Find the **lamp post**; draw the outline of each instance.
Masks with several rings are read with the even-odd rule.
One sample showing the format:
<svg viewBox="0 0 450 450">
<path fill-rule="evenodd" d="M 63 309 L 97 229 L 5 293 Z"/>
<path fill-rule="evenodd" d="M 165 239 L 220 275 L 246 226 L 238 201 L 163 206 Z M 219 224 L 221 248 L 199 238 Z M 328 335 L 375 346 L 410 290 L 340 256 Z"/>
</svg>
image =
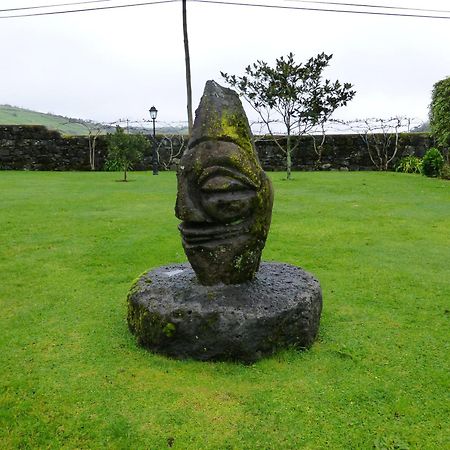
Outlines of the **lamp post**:
<svg viewBox="0 0 450 450">
<path fill-rule="evenodd" d="M 152 163 L 153 175 L 158 175 L 158 160 L 156 148 L 155 129 L 155 123 L 157 116 L 158 111 L 157 110 L 153 105 L 149 110 L 150 116 L 152 120 L 153 124 L 153 144 L 152 159 Z"/>
</svg>

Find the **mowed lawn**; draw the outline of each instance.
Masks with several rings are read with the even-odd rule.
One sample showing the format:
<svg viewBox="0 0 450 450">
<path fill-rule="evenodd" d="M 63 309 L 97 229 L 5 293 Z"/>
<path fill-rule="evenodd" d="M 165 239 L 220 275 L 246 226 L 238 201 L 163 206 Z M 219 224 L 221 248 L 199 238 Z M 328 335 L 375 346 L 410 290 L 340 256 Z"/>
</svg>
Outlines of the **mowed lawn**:
<svg viewBox="0 0 450 450">
<path fill-rule="evenodd" d="M 282 173 L 273 174 L 275 197 L 272 225 L 263 258 L 298 265 L 315 274 L 322 284 L 324 303 L 319 339 L 309 351 L 286 350 L 252 365 L 171 360 L 138 348 L 126 325 L 126 294 L 134 278 L 149 268 L 185 260 L 173 211 L 176 193 L 175 173 L 131 173 L 129 183 L 115 182 L 122 177 L 117 173 L 0 172 L 0 182 L 0 449 L 53 449 L 165 449 L 445 449 L 449 445 L 450 182 L 416 175 L 389 173 L 295 173 L 293 181 L 285 181 Z"/>
</svg>

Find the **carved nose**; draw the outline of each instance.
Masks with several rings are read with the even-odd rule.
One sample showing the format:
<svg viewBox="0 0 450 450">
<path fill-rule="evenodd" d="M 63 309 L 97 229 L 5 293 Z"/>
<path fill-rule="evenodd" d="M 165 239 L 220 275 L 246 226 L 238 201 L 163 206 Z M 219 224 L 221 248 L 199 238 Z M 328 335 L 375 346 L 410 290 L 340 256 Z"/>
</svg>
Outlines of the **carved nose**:
<svg viewBox="0 0 450 450">
<path fill-rule="evenodd" d="M 196 223 L 211 222 L 211 218 L 210 220 L 203 211 L 201 207 L 195 205 L 189 197 L 185 196 L 181 199 L 179 195 L 177 197 L 175 209 L 175 214 L 177 218 L 183 221 L 188 222 Z"/>
</svg>

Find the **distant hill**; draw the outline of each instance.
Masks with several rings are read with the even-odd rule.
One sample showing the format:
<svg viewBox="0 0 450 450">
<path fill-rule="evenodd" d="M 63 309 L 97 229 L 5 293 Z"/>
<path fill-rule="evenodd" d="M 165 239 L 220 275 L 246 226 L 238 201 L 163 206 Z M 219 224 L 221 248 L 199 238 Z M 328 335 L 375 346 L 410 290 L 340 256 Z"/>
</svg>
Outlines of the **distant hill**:
<svg viewBox="0 0 450 450">
<path fill-rule="evenodd" d="M 429 121 L 427 121 L 416 127 L 411 130 L 413 132 L 430 132 L 431 130 Z"/>
<path fill-rule="evenodd" d="M 63 116 L 47 113 L 43 113 L 27 109 L 6 105 L 0 105 L 0 125 L 42 125 L 52 130 L 56 130 L 65 135 L 85 135 L 89 134 L 89 129 L 93 130 L 102 129 L 101 134 L 105 134 L 109 132 L 114 132 L 115 128 L 114 126 L 98 123 L 93 121 L 70 118 Z M 159 134 L 186 134 L 187 130 L 183 127 L 166 127 L 158 128 L 157 126 L 156 131 Z M 151 133 L 150 128 L 134 127 L 129 127 L 130 133 Z"/>
<path fill-rule="evenodd" d="M 87 127 L 83 123 L 89 124 L 89 122 L 48 113 L 43 113 L 22 108 L 20 108 L 8 105 L 0 105 L 0 124 L 5 125 L 42 125 L 52 130 L 57 130 L 63 134 L 72 135 L 86 135 L 89 133 Z M 100 125 L 104 133 L 115 129 L 112 127 L 107 127 Z M 91 126 L 97 124 L 91 123 Z"/>
</svg>

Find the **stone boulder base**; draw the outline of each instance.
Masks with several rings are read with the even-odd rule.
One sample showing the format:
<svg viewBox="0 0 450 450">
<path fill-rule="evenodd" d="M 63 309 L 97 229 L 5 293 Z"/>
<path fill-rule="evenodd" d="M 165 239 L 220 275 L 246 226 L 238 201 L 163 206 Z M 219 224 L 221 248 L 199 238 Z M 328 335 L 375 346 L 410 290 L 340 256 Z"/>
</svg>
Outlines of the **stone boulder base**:
<svg viewBox="0 0 450 450">
<path fill-rule="evenodd" d="M 224 285 L 204 286 L 199 283 L 190 265 L 186 263 L 161 267 L 145 273 L 135 282 L 128 296 L 128 322 L 131 332 L 136 335 L 139 344 L 155 352 L 181 359 L 190 358 L 201 360 L 231 360 L 251 363 L 282 348 L 293 346 L 301 349 L 310 347 L 317 335 L 322 305 L 321 289 L 317 280 L 301 268 L 281 263 L 263 263 L 254 280 L 238 285 Z"/>
</svg>

